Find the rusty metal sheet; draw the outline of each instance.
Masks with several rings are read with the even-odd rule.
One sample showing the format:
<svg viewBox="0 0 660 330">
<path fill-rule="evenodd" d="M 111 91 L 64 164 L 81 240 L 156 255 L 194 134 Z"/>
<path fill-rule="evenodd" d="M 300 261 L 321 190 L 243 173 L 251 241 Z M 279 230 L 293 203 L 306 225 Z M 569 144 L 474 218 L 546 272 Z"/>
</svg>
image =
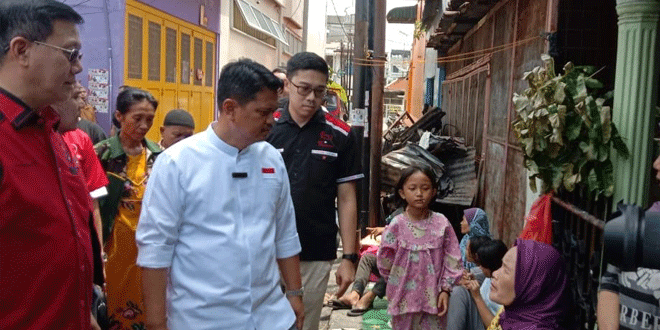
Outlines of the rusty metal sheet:
<svg viewBox="0 0 660 330">
<path fill-rule="evenodd" d="M 401 171 L 412 164 L 419 163 L 430 166 L 434 173 L 440 180 L 439 195 L 444 195 L 453 188 L 451 181 L 446 175 L 446 165 L 427 150 L 414 143 L 410 143 L 402 148 L 390 152 L 381 158 L 381 183 L 384 188 L 394 189 L 399 179 Z"/>
<path fill-rule="evenodd" d="M 505 206 L 502 211 L 503 225 L 504 229 L 502 238 L 505 243 L 510 246 L 513 244 L 520 233 L 524 225 L 524 215 L 526 206 L 527 172 L 523 165 L 524 157 L 521 151 L 509 148 L 507 155 L 506 178 L 505 176 L 506 188 L 506 193 L 501 197 Z"/>
<path fill-rule="evenodd" d="M 500 233 L 500 221 L 501 208 L 503 207 L 502 186 L 504 183 L 504 146 L 498 143 L 488 141 L 485 163 L 484 179 L 485 201 L 484 209 L 488 216 L 491 226 L 491 231 L 496 237 L 501 238 Z"/>
<path fill-rule="evenodd" d="M 477 181 L 475 163 L 475 148 L 469 146 L 464 156 L 451 159 L 444 160 L 447 174 L 454 183 L 454 189 L 449 195 L 444 198 L 435 200 L 438 202 L 448 204 L 466 206 L 470 206 L 476 194 L 477 188 Z"/>
</svg>

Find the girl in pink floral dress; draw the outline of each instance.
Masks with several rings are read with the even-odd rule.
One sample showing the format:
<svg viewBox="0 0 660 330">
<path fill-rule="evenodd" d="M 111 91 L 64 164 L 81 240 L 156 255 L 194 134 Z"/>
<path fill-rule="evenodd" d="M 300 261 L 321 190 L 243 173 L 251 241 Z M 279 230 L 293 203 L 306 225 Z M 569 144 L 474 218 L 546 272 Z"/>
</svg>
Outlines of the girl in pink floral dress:
<svg viewBox="0 0 660 330">
<path fill-rule="evenodd" d="M 462 276 L 461 254 L 458 241 L 451 225 L 444 215 L 430 211 L 428 206 L 437 193 L 437 181 L 431 169 L 426 167 L 412 166 L 404 170 L 397 185 L 397 191 L 405 205 L 405 212 L 397 216 L 385 230 L 382 236 L 382 241 L 378 253 L 378 268 L 387 282 L 386 294 L 389 301 L 388 313 L 392 316 L 392 327 L 397 330 L 418 329 L 445 329 L 449 295 L 452 288 Z"/>
</svg>

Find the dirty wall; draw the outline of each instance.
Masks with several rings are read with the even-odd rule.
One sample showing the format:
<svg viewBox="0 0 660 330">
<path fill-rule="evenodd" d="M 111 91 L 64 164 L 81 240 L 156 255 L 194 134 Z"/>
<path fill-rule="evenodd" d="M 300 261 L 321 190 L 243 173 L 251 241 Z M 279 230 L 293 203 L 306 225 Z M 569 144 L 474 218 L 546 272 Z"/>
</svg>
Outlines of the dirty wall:
<svg viewBox="0 0 660 330">
<path fill-rule="evenodd" d="M 443 108 L 447 113 L 445 120 L 449 125 L 444 132 L 465 137 L 467 144 L 474 146 L 477 151 L 479 181 L 477 205 L 485 209 L 491 222 L 491 232 L 511 245 L 523 227 L 527 190 L 527 174 L 523 164 L 523 154 L 509 125 L 516 115 L 510 101 L 514 91 L 519 92 L 528 86 L 521 80 L 523 73 L 541 64 L 540 54 L 547 51 L 546 41 L 541 37 L 545 31 L 556 29 L 556 0 L 507 0 L 497 5 L 448 52 L 448 56 L 485 49 L 493 49 L 492 53 L 458 62 L 446 63 L 447 79 L 443 84 Z"/>
</svg>

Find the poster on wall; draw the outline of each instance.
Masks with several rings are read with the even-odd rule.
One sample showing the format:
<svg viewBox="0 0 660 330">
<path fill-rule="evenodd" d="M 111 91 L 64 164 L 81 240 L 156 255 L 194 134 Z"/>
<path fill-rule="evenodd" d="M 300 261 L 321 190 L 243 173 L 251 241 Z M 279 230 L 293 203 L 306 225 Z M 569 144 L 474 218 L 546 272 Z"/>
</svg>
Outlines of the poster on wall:
<svg viewBox="0 0 660 330">
<path fill-rule="evenodd" d="M 88 97 L 88 102 L 95 108 L 98 113 L 108 113 L 109 81 L 109 72 L 105 69 L 88 69 L 88 86 L 89 90 Z"/>
</svg>

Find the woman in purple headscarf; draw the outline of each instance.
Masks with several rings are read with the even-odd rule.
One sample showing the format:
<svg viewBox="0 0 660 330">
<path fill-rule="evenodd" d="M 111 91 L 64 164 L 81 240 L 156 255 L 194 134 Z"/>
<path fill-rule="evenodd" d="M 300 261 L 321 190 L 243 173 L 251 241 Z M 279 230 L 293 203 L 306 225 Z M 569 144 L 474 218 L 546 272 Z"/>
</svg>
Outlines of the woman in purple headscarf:
<svg viewBox="0 0 660 330">
<path fill-rule="evenodd" d="M 566 329 L 568 312 L 570 308 L 567 286 L 568 280 L 564 262 L 557 250 L 546 244 L 534 241 L 518 239 L 516 246 L 510 249 L 504 257 L 502 267 L 493 274 L 490 297 L 494 301 L 504 306 L 493 320 L 488 330 L 545 330 Z"/>
</svg>

